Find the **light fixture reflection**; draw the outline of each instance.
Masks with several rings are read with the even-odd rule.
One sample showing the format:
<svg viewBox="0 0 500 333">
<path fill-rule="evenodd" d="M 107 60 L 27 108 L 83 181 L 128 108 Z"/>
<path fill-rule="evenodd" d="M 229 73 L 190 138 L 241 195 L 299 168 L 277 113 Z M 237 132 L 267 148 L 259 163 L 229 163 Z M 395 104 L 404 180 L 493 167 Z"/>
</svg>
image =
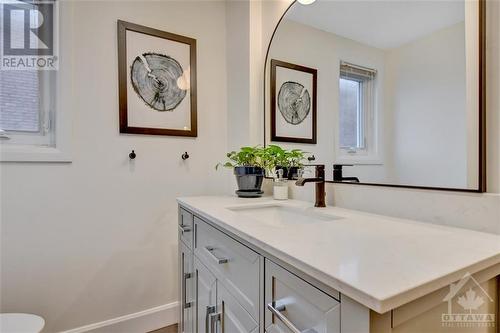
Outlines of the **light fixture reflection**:
<svg viewBox="0 0 500 333">
<path fill-rule="evenodd" d="M 184 90 L 188 90 L 190 87 L 190 69 L 189 66 L 177 80 L 177 85 L 179 89 Z"/>
<path fill-rule="evenodd" d="M 309 5 L 315 2 L 317 0 L 297 0 L 300 4 L 305 5 Z"/>
</svg>

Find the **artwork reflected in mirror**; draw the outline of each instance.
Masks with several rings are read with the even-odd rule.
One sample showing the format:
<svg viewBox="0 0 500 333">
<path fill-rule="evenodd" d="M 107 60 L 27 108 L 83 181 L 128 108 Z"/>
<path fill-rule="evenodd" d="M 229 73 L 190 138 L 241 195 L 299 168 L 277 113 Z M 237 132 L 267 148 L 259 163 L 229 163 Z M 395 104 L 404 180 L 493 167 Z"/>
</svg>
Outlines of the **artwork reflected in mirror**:
<svg viewBox="0 0 500 333">
<path fill-rule="evenodd" d="M 316 69 L 310 68 L 273 59 L 271 63 L 271 136 L 272 140 L 277 142 L 316 143 L 316 95 L 317 73 Z"/>
<path fill-rule="evenodd" d="M 270 44 L 266 61 L 265 131 L 265 145 L 280 142 L 285 149 L 298 148 L 316 156 L 315 164 L 325 164 L 326 177 L 329 181 L 474 191 L 484 191 L 484 173 L 481 166 L 482 150 L 481 95 L 482 71 L 479 52 L 484 45 L 484 35 L 480 34 L 483 14 L 482 1 L 342 1 L 318 0 L 308 6 L 295 1 L 286 12 L 276 29 Z M 312 95 L 307 84 L 309 77 L 293 73 L 294 66 L 315 71 L 316 82 Z M 316 120 L 312 126 L 303 126 L 311 114 Z M 311 104 L 316 113 L 307 112 Z"/>
</svg>

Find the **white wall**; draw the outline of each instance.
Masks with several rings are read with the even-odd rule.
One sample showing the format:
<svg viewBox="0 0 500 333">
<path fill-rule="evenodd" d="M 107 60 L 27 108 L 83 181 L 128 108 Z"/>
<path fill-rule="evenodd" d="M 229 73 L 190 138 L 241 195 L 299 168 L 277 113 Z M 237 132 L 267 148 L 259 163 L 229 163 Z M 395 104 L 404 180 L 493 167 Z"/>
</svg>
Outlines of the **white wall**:
<svg viewBox="0 0 500 333">
<path fill-rule="evenodd" d="M 467 137 L 466 92 L 465 25 L 463 21 L 397 48 L 387 50 L 385 62 L 385 103 L 384 113 L 391 125 L 385 128 L 391 133 L 391 137 L 386 139 L 386 144 L 393 146 L 391 154 L 387 156 L 386 163 L 390 164 L 390 168 L 396 184 L 421 185 L 434 187 L 477 188 L 477 176 L 468 183 L 467 176 Z M 472 138 L 477 146 L 477 136 Z"/>
<path fill-rule="evenodd" d="M 328 203 L 344 207 L 400 217 L 417 219 L 426 222 L 451 225 L 489 232 L 500 233 L 500 176 L 500 96 L 498 92 L 500 88 L 500 1 L 487 1 L 487 172 L 488 194 L 477 194 L 436 191 L 415 190 L 342 184 L 327 184 L 327 197 Z M 263 1 L 262 30 L 262 57 L 265 57 L 265 51 L 270 40 L 274 28 L 284 12 L 292 1 L 288 0 Z M 293 196 L 304 200 L 313 200 L 313 186 L 301 188 L 291 185 Z"/>
<path fill-rule="evenodd" d="M 261 88 L 263 65 L 256 58 L 260 59 L 261 35 L 261 4 L 257 1 L 226 0 L 227 52 L 228 89 L 228 108 L 229 112 L 228 141 L 228 149 L 237 149 L 245 145 L 255 145 L 263 143 L 260 128 L 262 128 L 262 119 L 260 109 L 262 104 L 261 99 Z"/>
<path fill-rule="evenodd" d="M 68 98 L 64 112 L 73 112 L 73 164 L 17 163 L 1 164 L 1 312 L 28 312 L 40 314 L 48 321 L 44 332 L 56 332 L 129 314 L 177 301 L 177 196 L 224 193 L 228 177 L 225 172 L 215 172 L 214 165 L 226 153 L 227 133 L 225 3 L 221 1 L 137 1 L 103 2 L 79 1 L 73 3 L 73 16 L 62 29 L 72 29 L 73 39 L 62 41 L 63 48 L 73 48 L 74 67 L 61 69 L 72 73 L 74 97 Z M 116 19 L 124 20 L 196 38 L 198 50 L 198 138 L 187 138 L 119 134 L 118 115 Z M 134 148 L 138 156 L 133 163 L 128 160 L 128 153 Z M 184 163 L 180 157 L 185 150 L 192 156 Z"/>
<path fill-rule="evenodd" d="M 228 114 L 228 123 L 232 125 L 228 127 L 228 138 L 231 138 L 228 149 L 232 150 L 248 144 L 250 140 L 250 82 L 249 78 L 251 74 L 250 67 L 250 35 L 248 27 L 250 26 L 250 3 L 246 1 L 229 1 L 226 6 L 227 16 L 227 20 L 226 25 L 228 28 L 226 32 L 227 46 L 227 65 L 229 70 L 227 72 L 227 80 L 232 83 L 227 86 L 228 104 L 228 110 L 232 110 Z"/>
</svg>

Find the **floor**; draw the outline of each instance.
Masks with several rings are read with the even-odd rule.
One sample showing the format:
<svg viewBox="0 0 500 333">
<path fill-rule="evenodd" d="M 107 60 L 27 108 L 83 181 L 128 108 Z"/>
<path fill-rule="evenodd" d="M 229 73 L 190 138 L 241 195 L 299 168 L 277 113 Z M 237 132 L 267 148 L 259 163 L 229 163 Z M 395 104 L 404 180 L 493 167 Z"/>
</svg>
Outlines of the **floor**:
<svg viewBox="0 0 500 333">
<path fill-rule="evenodd" d="M 172 325 L 171 325 L 167 327 L 165 327 L 148 333 L 177 333 L 178 331 L 178 325 L 176 324 Z"/>
</svg>

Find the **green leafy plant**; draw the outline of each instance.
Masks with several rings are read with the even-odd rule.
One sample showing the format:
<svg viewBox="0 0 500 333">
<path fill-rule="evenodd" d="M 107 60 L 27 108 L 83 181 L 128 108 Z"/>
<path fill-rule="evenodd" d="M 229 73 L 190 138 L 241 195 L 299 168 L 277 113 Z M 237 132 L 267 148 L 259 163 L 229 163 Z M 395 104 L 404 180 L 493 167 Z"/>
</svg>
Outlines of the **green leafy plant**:
<svg viewBox="0 0 500 333">
<path fill-rule="evenodd" d="M 275 145 L 268 145 L 265 149 L 265 157 L 269 160 L 268 164 L 272 165 L 272 168 L 279 167 L 285 167 L 287 168 L 292 167 L 303 168 L 303 162 L 305 159 L 305 152 L 300 149 L 285 150 L 279 146 Z"/>
<path fill-rule="evenodd" d="M 301 168 L 304 166 L 303 162 L 305 159 L 305 152 L 300 149 L 293 149 L 291 150 L 286 152 L 286 159 L 288 163 L 286 166 L 289 167 L 296 167 Z"/>
<path fill-rule="evenodd" d="M 285 150 L 281 147 L 277 145 L 268 145 L 264 150 L 264 157 L 266 161 L 266 169 L 270 175 L 275 175 L 278 168 L 284 168 L 289 169 L 295 167 L 300 169 L 303 168 L 303 162 L 305 159 L 305 153 L 300 149 Z"/>
<path fill-rule="evenodd" d="M 234 151 L 228 152 L 226 156 L 228 161 L 216 164 L 216 170 L 221 166 L 229 168 L 234 168 L 240 166 L 247 166 L 260 167 L 266 170 L 270 174 L 275 174 L 276 167 L 283 167 L 287 168 L 294 167 L 302 168 L 305 157 L 305 152 L 300 149 L 293 149 L 288 151 L 277 145 L 269 145 L 264 148 L 259 146 L 249 147 L 243 147 L 238 151 Z"/>
<path fill-rule="evenodd" d="M 260 167 L 266 169 L 268 161 L 265 156 L 265 149 L 258 146 L 252 147 L 241 147 L 239 151 L 232 151 L 227 153 L 226 156 L 228 160 L 224 163 L 218 163 L 215 168 L 217 169 L 221 166 L 229 168 L 232 168 L 240 166 L 247 166 Z"/>
<path fill-rule="evenodd" d="M 264 150 L 264 154 L 266 159 L 268 162 L 268 167 L 270 170 L 274 170 L 277 166 L 286 166 L 288 162 L 287 161 L 287 151 L 277 145 L 268 145 Z"/>
</svg>

